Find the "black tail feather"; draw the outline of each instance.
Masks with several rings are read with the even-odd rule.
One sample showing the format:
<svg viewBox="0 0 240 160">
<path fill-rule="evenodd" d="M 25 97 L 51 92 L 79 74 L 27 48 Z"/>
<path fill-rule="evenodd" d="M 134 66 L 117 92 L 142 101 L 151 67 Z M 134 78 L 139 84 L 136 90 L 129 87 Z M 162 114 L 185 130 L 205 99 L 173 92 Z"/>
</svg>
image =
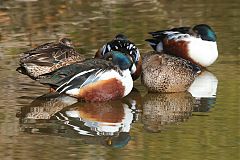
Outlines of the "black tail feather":
<svg viewBox="0 0 240 160">
<path fill-rule="evenodd" d="M 203 69 L 199 66 L 195 64 L 192 64 L 193 70 L 195 73 L 200 74 L 202 70 Z"/>
<path fill-rule="evenodd" d="M 160 40 L 156 39 L 146 39 L 145 41 L 149 42 L 149 44 L 155 51 L 156 49 L 156 48 L 159 42 L 162 42 Z"/>
</svg>

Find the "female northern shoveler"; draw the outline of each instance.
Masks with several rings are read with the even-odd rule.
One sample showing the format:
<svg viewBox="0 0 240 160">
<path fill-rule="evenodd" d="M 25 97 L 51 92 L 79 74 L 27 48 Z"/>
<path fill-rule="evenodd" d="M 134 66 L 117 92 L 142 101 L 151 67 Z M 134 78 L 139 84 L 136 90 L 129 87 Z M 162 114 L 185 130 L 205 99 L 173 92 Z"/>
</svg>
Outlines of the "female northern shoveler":
<svg viewBox="0 0 240 160">
<path fill-rule="evenodd" d="M 84 60 L 85 58 L 77 52 L 74 48 L 70 39 L 64 38 L 60 39 L 58 43 L 53 43 L 55 42 L 48 43 L 41 45 L 36 48 L 29 51 L 24 52 L 21 56 L 20 59 L 20 67 L 17 68 L 17 71 L 28 76 L 33 79 L 38 79 L 39 76 L 53 71 L 63 66 L 64 66 L 80 61 Z"/>
<path fill-rule="evenodd" d="M 191 28 L 189 27 L 185 27 L 175 28 L 168 30 L 164 30 L 148 33 L 152 35 L 153 39 L 146 39 L 150 44 L 155 51 L 159 52 L 163 51 L 167 54 L 178 56 L 191 61 L 191 62 L 199 65 L 203 67 L 207 67 L 214 63 L 218 56 L 218 53 L 216 39 L 216 35 L 214 31 L 213 31 L 211 27 L 205 24 L 200 24 Z"/>
<path fill-rule="evenodd" d="M 147 87 L 150 92 L 179 92 L 186 91 L 190 85 L 191 85 L 194 80 L 194 79 L 201 71 L 200 67 L 196 66 L 198 65 L 193 64 L 189 61 L 182 58 L 169 55 L 165 54 L 160 54 L 153 51 L 143 57 L 142 72 L 142 83 Z"/>
<path fill-rule="evenodd" d="M 105 54 L 103 59 L 89 59 L 84 61 L 59 68 L 59 69 L 41 76 L 39 80 L 40 83 L 49 85 L 59 93 L 64 93 L 77 98 L 82 99 L 86 101 L 106 101 L 123 97 L 129 94 L 133 87 L 133 81 L 129 69 L 132 65 L 132 61 L 127 56 L 120 52 L 113 51 Z"/>
<path fill-rule="evenodd" d="M 99 49 L 96 53 L 95 58 L 101 58 L 107 53 L 111 51 L 118 51 L 123 53 L 131 57 L 132 62 L 133 60 L 133 65 L 131 68 L 131 72 L 133 80 L 135 80 L 139 77 L 141 73 L 141 69 L 142 61 L 141 56 L 139 50 L 136 46 L 135 44 L 128 40 L 128 39 L 125 35 L 121 34 L 118 34 L 113 40 L 104 44 L 102 48 Z"/>
</svg>

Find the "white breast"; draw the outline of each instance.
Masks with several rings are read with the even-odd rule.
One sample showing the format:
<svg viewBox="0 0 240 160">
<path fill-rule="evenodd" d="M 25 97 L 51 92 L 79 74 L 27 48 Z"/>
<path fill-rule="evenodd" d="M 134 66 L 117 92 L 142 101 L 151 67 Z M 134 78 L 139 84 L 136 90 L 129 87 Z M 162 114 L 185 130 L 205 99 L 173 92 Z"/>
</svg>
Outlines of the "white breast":
<svg viewBox="0 0 240 160">
<path fill-rule="evenodd" d="M 216 42 L 206 41 L 201 40 L 203 39 L 197 38 L 192 37 L 188 39 L 190 40 L 190 42 L 188 47 L 189 51 L 189 56 L 197 63 L 204 67 L 208 67 L 209 66 L 215 62 L 218 56 L 218 53 L 217 46 Z"/>
</svg>

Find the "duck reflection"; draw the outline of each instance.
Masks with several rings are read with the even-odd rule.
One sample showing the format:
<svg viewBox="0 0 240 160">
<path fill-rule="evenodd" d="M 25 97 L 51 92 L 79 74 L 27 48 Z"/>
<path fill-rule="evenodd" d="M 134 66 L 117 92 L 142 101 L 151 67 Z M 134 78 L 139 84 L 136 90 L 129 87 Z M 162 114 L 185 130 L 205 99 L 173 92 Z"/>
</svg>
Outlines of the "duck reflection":
<svg viewBox="0 0 240 160">
<path fill-rule="evenodd" d="M 127 104 L 125 104 L 120 101 L 111 101 L 113 102 L 95 103 L 78 103 L 72 106 L 68 109 L 65 109 L 59 112 L 54 115 L 58 120 L 63 121 L 64 121 L 64 124 L 68 125 L 81 134 L 92 135 L 92 136 L 97 135 L 108 135 L 112 136 L 117 135 L 121 132 L 129 132 L 130 130 L 130 124 L 131 124 L 133 120 L 133 116 L 132 111 Z M 84 127 L 88 127 L 88 131 L 80 129 L 82 125 L 78 126 L 80 121 L 82 123 Z"/>
<path fill-rule="evenodd" d="M 141 111 L 140 105 L 138 103 L 141 98 L 139 93 L 135 91 L 124 99 L 120 100 L 107 102 L 97 103 L 88 103 L 71 101 L 70 105 L 63 107 L 59 107 L 55 101 L 58 101 L 59 97 L 44 99 L 47 96 L 40 97 L 34 101 L 34 105 L 37 100 L 38 104 L 34 106 L 32 102 L 30 106 L 24 107 L 21 110 L 22 113 L 18 115 L 20 119 L 20 124 L 21 130 L 25 132 L 47 134 L 75 138 L 81 138 L 85 143 L 106 145 L 107 146 L 120 148 L 128 144 L 128 143 L 131 138 L 129 132 L 130 132 L 131 124 L 138 120 L 138 115 Z M 39 109 L 32 108 L 36 106 L 43 106 Z M 35 121 L 28 121 L 33 120 Z"/>
<path fill-rule="evenodd" d="M 144 97 L 143 108 L 143 113 L 142 118 L 144 126 L 147 131 L 154 132 L 158 132 L 164 129 L 164 127 L 168 124 L 173 124 L 184 121 L 190 117 L 191 117 L 193 109 L 194 99 L 189 92 L 180 92 L 178 93 L 149 93 Z"/>
<path fill-rule="evenodd" d="M 50 119 L 50 117 L 56 113 L 61 110 L 65 107 L 69 106 L 75 103 L 77 103 L 77 99 L 69 96 L 63 95 L 61 95 L 57 93 L 47 93 L 49 94 L 45 94 L 37 98 L 28 105 L 29 106 L 22 107 L 20 112 L 18 114 L 17 112 L 17 117 L 21 117 L 21 120 L 39 120 Z"/>
<path fill-rule="evenodd" d="M 206 112 L 210 110 L 214 105 L 216 102 L 216 95 L 217 91 L 218 81 L 217 77 L 212 73 L 206 70 L 205 70 L 198 76 L 188 90 L 196 100 L 195 103 L 194 111 L 197 112 Z"/>
</svg>

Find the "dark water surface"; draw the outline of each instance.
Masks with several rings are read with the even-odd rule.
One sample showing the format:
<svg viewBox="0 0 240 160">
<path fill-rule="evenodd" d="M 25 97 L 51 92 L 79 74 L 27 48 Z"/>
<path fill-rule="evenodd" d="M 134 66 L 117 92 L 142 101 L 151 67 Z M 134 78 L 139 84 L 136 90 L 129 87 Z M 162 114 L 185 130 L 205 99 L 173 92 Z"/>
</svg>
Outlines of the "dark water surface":
<svg viewBox="0 0 240 160">
<path fill-rule="evenodd" d="M 51 0 L 2 0 L 0 4 L 0 103 L 0 160 L 18 159 L 104 159 L 166 159 L 199 160 L 203 159 L 234 160 L 240 159 L 239 148 L 240 143 L 239 94 L 239 75 L 240 29 L 239 25 L 240 9 L 240 4 L 238 0 L 200 1 L 172 1 L 162 0 L 143 1 L 137 0 L 129 1 L 125 0 L 115 1 Z M 79 51 L 89 57 L 93 56 L 97 49 L 104 43 L 112 39 L 116 33 L 123 32 L 140 48 L 141 54 L 151 49 L 144 40 L 150 36 L 146 32 L 180 26 L 191 25 L 201 23 L 207 23 L 215 29 L 218 39 L 219 57 L 216 63 L 198 77 L 189 90 L 190 93 L 160 94 L 147 94 L 146 89 L 142 86 L 139 79 L 135 84 L 135 90 L 124 99 L 112 102 L 87 104 L 78 102 L 69 97 L 52 94 L 48 94 L 48 88 L 37 83 L 25 76 L 18 74 L 15 70 L 18 65 L 19 53 L 46 42 L 55 41 L 62 37 L 68 37 L 72 39 Z"/>
</svg>

